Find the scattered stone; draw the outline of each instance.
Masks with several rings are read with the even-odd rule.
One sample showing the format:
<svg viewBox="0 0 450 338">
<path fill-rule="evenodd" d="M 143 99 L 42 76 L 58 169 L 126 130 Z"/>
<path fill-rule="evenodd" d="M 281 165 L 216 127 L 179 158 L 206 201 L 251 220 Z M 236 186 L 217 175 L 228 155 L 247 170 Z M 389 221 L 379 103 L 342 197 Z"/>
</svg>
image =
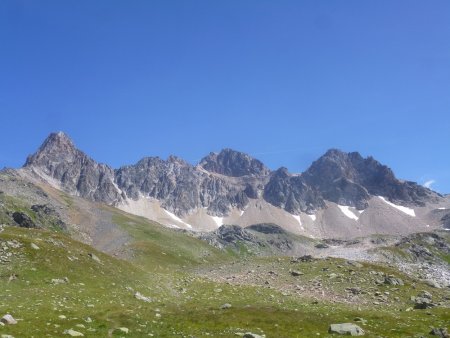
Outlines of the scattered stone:
<svg viewBox="0 0 450 338">
<path fill-rule="evenodd" d="M 424 281 L 424 283 L 431 287 L 435 288 L 439 288 L 440 290 L 441 286 L 441 285 L 436 281 L 432 279 L 428 279 Z"/>
<path fill-rule="evenodd" d="M 13 317 L 12 315 L 8 314 L 7 314 L 3 316 L 0 320 L 3 323 L 8 325 L 12 325 L 17 324 L 17 322 Z"/>
<path fill-rule="evenodd" d="M 345 289 L 354 295 L 358 295 L 362 293 L 362 291 L 360 287 L 349 287 L 351 288 L 347 288 Z"/>
<path fill-rule="evenodd" d="M 220 306 L 222 307 L 219 308 L 224 309 L 228 309 L 232 307 L 232 305 L 228 303 L 226 303 Z"/>
<path fill-rule="evenodd" d="M 14 338 L 14 336 L 7 334 L 2 334 L 0 337 L 3 338 Z"/>
<path fill-rule="evenodd" d="M 51 280 L 51 284 L 64 284 L 69 283 L 69 281 L 68 277 L 65 277 L 61 279 L 53 279 Z"/>
<path fill-rule="evenodd" d="M 292 270 L 291 269 L 290 274 L 295 277 L 303 275 L 303 273 L 297 270 Z"/>
<path fill-rule="evenodd" d="M 343 335 L 359 336 L 363 336 L 364 335 L 364 331 L 362 328 L 355 324 L 351 323 L 343 323 L 341 324 L 331 324 L 328 331 L 330 333 L 335 333 Z"/>
<path fill-rule="evenodd" d="M 434 328 L 430 331 L 430 335 L 439 336 L 437 337 L 444 338 L 450 338 L 450 334 L 448 332 L 446 328 Z"/>
<path fill-rule="evenodd" d="M 14 212 L 12 216 L 14 220 L 20 227 L 29 228 L 34 228 L 38 227 L 36 225 L 30 217 L 26 214 L 22 212 Z"/>
<path fill-rule="evenodd" d="M 68 318 L 64 315 L 59 315 L 58 318 L 61 319 L 65 319 Z"/>
<path fill-rule="evenodd" d="M 101 261 L 96 255 L 92 253 L 88 253 L 88 256 L 93 260 L 98 263 L 101 263 Z"/>
<path fill-rule="evenodd" d="M 330 248 L 328 247 L 330 246 L 325 243 L 319 243 L 314 246 L 319 249 L 323 249 Z"/>
<path fill-rule="evenodd" d="M 150 302 L 148 303 L 152 302 L 151 298 L 150 297 L 146 297 L 141 294 L 141 293 L 137 291 L 136 293 L 135 291 L 134 297 L 139 300 L 141 300 L 145 302 Z"/>
<path fill-rule="evenodd" d="M 39 250 L 40 249 L 35 243 L 31 243 L 31 248 L 35 250 Z"/>
<path fill-rule="evenodd" d="M 76 331 L 72 329 L 68 329 L 70 330 L 65 330 L 63 333 L 63 334 L 72 336 L 73 337 L 80 337 L 84 336 L 84 334 L 80 332 Z"/>
<path fill-rule="evenodd" d="M 248 332 L 247 332 L 242 336 L 245 338 L 263 338 L 265 337 L 254 333 Z"/>
<path fill-rule="evenodd" d="M 347 261 L 347 264 L 353 266 L 357 268 L 361 268 L 364 266 L 361 263 L 353 261 Z"/>
<path fill-rule="evenodd" d="M 392 285 L 396 285 L 403 286 L 404 284 L 403 280 L 399 278 L 393 277 L 395 276 L 390 275 L 390 276 L 385 277 L 384 282 L 384 284 Z"/>
<path fill-rule="evenodd" d="M 129 329 L 125 327 L 120 327 L 119 330 L 120 331 L 126 334 L 130 333 L 129 332 Z"/>
<path fill-rule="evenodd" d="M 430 308 L 435 306 L 436 305 L 432 303 L 432 294 L 427 291 L 422 291 L 416 296 L 418 297 L 411 297 L 411 300 L 415 303 L 414 308 L 417 309 L 425 309 Z"/>
</svg>

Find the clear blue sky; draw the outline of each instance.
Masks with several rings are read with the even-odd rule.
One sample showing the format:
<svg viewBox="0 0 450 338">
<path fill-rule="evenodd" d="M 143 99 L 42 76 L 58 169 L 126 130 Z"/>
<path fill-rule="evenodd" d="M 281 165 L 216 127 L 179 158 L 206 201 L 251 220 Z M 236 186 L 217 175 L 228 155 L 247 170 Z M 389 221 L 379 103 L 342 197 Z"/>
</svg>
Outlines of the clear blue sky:
<svg viewBox="0 0 450 338">
<path fill-rule="evenodd" d="M 194 163 L 209 152 L 229 147 L 252 154 L 274 169 L 285 165 L 291 172 L 300 172 L 330 147 L 361 152 L 364 156 L 371 155 L 394 170 L 398 177 L 423 183 L 434 179 L 433 189 L 446 193 L 450 191 L 450 0 L 423 1 L 405 0 L 290 1 L 240 0 L 215 1 L 185 0 L 143 1 L 68 1 L 1 0 L 0 8 L 0 166 L 19 167 L 51 131 L 63 130 L 71 136 L 79 147 L 97 160 L 116 167 L 135 162 L 144 156 L 166 156 L 174 154 Z"/>
</svg>

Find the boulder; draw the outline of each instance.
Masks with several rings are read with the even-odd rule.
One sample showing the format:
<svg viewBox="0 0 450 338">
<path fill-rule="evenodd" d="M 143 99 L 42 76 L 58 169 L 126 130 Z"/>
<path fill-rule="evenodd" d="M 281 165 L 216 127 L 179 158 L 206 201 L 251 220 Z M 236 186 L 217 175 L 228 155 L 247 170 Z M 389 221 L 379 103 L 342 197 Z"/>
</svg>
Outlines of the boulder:
<svg viewBox="0 0 450 338">
<path fill-rule="evenodd" d="M 392 285 L 396 285 L 403 286 L 404 284 L 403 280 L 399 278 L 397 278 L 391 275 L 392 276 L 389 276 L 385 277 L 384 282 L 384 284 Z"/>
<path fill-rule="evenodd" d="M 14 212 L 12 216 L 14 220 L 20 227 L 29 228 L 34 228 L 38 227 L 36 225 L 30 217 L 26 214 L 22 212 Z"/>
<path fill-rule="evenodd" d="M 1 322 L 5 324 L 12 325 L 17 324 L 17 322 L 13 317 L 12 315 L 8 314 L 4 315 L 0 320 Z"/>
<path fill-rule="evenodd" d="M 245 338 L 262 338 L 265 336 L 261 336 L 261 335 L 249 332 L 247 332 L 242 336 Z"/>
<path fill-rule="evenodd" d="M 430 335 L 433 335 L 442 338 L 450 338 L 450 334 L 448 332 L 446 328 L 434 328 L 430 331 Z"/>
<path fill-rule="evenodd" d="M 68 335 L 74 337 L 80 337 L 84 336 L 84 334 L 80 332 L 76 331 L 72 329 L 68 329 L 63 332 L 64 335 Z"/>
<path fill-rule="evenodd" d="M 357 325 L 352 323 L 342 323 L 340 324 L 331 324 L 328 331 L 330 333 L 334 333 L 342 335 L 361 336 L 365 334 L 363 329 Z"/>
<path fill-rule="evenodd" d="M 136 299 L 141 300 L 145 302 L 150 302 L 152 301 L 150 297 L 146 297 L 144 296 L 139 292 L 135 292 L 134 296 Z"/>
</svg>

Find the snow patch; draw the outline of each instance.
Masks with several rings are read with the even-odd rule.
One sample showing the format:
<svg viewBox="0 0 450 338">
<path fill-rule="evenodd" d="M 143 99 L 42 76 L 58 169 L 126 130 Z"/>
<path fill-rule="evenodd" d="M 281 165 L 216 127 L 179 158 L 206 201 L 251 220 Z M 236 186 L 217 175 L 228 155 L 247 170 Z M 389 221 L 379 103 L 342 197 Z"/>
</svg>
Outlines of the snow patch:
<svg viewBox="0 0 450 338">
<path fill-rule="evenodd" d="M 317 220 L 316 219 L 316 215 L 312 214 L 314 215 L 309 215 L 308 213 L 308 215 L 312 220 L 313 221 Z"/>
<path fill-rule="evenodd" d="M 240 210 L 240 215 L 241 217 L 244 213 L 244 210 Z"/>
<path fill-rule="evenodd" d="M 444 207 L 440 207 L 440 208 L 437 209 L 439 210 L 444 210 L 448 209 Z"/>
<path fill-rule="evenodd" d="M 216 223 L 217 227 L 221 227 L 219 226 L 223 225 L 223 217 L 213 216 L 211 216 L 214 222 Z"/>
<path fill-rule="evenodd" d="M 292 215 L 294 219 L 296 219 L 300 226 L 303 231 L 304 229 L 304 228 L 302 224 L 301 219 L 299 215 L 295 215 L 291 214 Z"/>
<path fill-rule="evenodd" d="M 189 224 L 185 222 L 180 218 L 174 214 L 170 212 L 165 209 L 163 209 L 170 217 L 176 221 L 181 223 L 185 225 L 190 229 L 192 229 L 192 225 Z"/>
<path fill-rule="evenodd" d="M 349 206 L 346 206 L 338 205 L 339 208 L 344 215 L 353 220 L 358 221 L 359 218 L 349 209 Z"/>
<path fill-rule="evenodd" d="M 414 209 L 394 204 L 383 197 L 382 196 L 378 196 L 382 201 L 391 206 L 395 208 L 412 217 L 416 217 Z"/>
</svg>

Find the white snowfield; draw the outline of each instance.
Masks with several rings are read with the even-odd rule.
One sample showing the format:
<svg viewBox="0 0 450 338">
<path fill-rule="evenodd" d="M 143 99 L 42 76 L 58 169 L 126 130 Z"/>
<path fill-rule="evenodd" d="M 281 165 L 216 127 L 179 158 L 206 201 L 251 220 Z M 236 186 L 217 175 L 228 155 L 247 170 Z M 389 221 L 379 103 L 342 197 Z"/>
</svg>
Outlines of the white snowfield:
<svg viewBox="0 0 450 338">
<path fill-rule="evenodd" d="M 296 219 L 300 226 L 303 231 L 304 229 L 304 228 L 302 224 L 301 219 L 299 215 L 293 215 L 292 213 L 293 218 Z"/>
<path fill-rule="evenodd" d="M 312 220 L 313 221 L 317 220 L 316 219 L 316 215 L 312 214 L 314 215 L 309 215 L 308 213 L 308 215 Z"/>
<path fill-rule="evenodd" d="M 438 210 L 447 210 L 447 208 L 443 207 L 439 207 Z"/>
<path fill-rule="evenodd" d="M 185 225 L 190 229 L 192 229 L 192 225 L 189 224 L 185 222 L 180 218 L 174 214 L 170 212 L 165 209 L 163 209 L 170 217 L 176 221 L 181 223 Z"/>
<path fill-rule="evenodd" d="M 213 216 L 211 216 L 214 221 L 217 225 L 217 227 L 219 227 L 223 225 L 223 217 Z"/>
<path fill-rule="evenodd" d="M 359 217 L 354 214 L 349 208 L 349 206 L 338 205 L 339 208 L 345 216 L 356 221 L 358 221 Z"/>
<path fill-rule="evenodd" d="M 398 205 L 395 204 L 389 201 L 383 197 L 382 196 L 378 196 L 382 201 L 391 206 L 395 208 L 412 217 L 416 217 L 416 215 L 414 209 Z"/>
</svg>

